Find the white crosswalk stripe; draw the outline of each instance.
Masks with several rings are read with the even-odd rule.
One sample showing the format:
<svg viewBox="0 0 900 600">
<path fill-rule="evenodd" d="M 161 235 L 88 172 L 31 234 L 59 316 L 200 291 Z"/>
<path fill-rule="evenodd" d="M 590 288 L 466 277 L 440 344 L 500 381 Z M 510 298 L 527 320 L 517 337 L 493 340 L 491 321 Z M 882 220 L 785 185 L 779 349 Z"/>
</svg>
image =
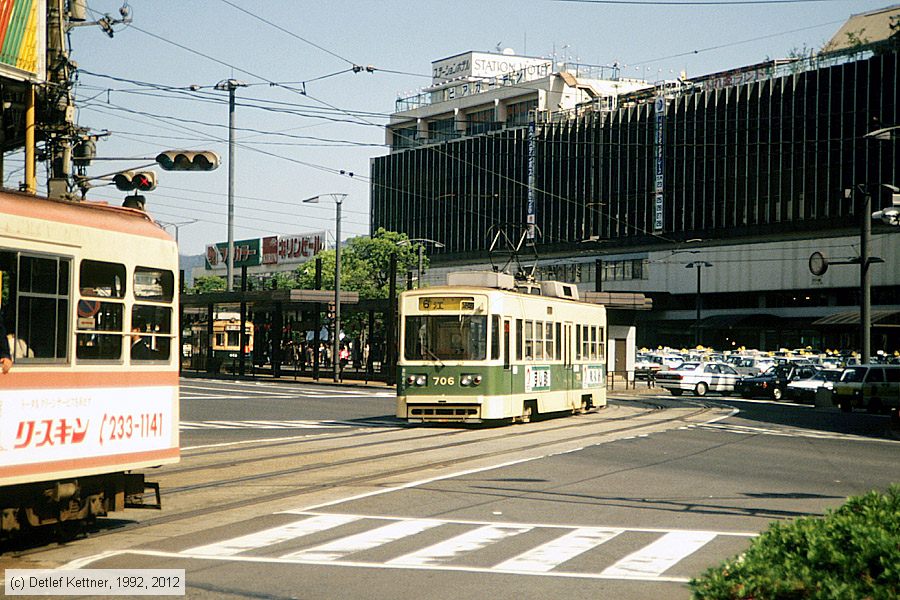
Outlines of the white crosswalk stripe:
<svg viewBox="0 0 900 600">
<path fill-rule="evenodd" d="M 700 531 L 669 532 L 661 538 L 624 558 L 603 571 L 603 575 L 626 578 L 638 576 L 658 577 L 677 563 L 689 555 L 695 552 L 716 537 L 716 533 Z"/>
<path fill-rule="evenodd" d="M 205 556 L 231 556 L 249 550 L 280 543 L 343 525 L 354 521 L 360 518 L 349 515 L 319 515 L 277 527 L 225 541 L 193 548 L 184 552 L 187 554 Z"/>
<path fill-rule="evenodd" d="M 348 567 L 454 570 L 548 576 L 686 582 L 693 573 L 678 571 L 677 564 L 701 550 L 710 542 L 719 538 L 730 538 L 736 550 L 743 548 L 753 533 L 573 526 L 549 524 L 507 523 L 315 513 L 310 512 L 303 519 L 235 538 L 184 550 L 177 556 L 250 562 L 337 565 Z M 613 539 L 624 539 L 624 547 L 636 548 L 635 540 L 641 540 L 642 547 L 619 558 L 609 556 L 609 551 L 594 556 L 590 553 Z M 512 557 L 476 567 L 472 554 L 491 547 L 487 555 Z M 523 551 L 523 547 L 535 544 L 534 537 L 517 541 L 517 537 L 530 531 L 543 542 Z M 270 547 L 284 545 L 280 555 L 273 557 Z M 358 560 L 361 554 L 380 557 L 366 561 Z M 710 565 L 718 563 L 722 556 L 710 557 Z M 577 570 L 569 561 L 580 556 Z M 647 534 L 657 535 L 656 539 L 647 543 Z M 304 538 L 320 533 L 309 544 Z M 349 526 L 345 533 L 338 528 Z"/>
<path fill-rule="evenodd" d="M 497 565 L 498 570 L 541 572 L 548 572 L 563 563 L 605 542 L 622 533 L 621 529 L 580 528 L 520 555 Z"/>
</svg>

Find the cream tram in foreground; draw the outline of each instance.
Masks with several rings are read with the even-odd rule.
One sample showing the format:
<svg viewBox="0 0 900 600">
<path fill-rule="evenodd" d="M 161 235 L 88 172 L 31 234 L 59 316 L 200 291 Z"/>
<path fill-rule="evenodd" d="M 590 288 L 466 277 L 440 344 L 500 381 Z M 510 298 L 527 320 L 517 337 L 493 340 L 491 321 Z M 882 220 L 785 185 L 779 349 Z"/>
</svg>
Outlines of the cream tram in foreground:
<svg viewBox="0 0 900 600">
<path fill-rule="evenodd" d="M 576 286 L 557 282 L 518 284 L 511 275 L 491 272 L 450 273 L 447 286 L 405 291 L 399 299 L 401 349 L 398 364 L 397 417 L 413 422 L 486 422 L 508 420 L 525 422 L 537 414 L 586 411 L 606 406 L 606 312 L 604 306 L 578 301 Z"/>
<path fill-rule="evenodd" d="M 179 461 L 179 416 L 176 276 L 178 261 L 176 243 L 143 211 L 89 202 L 55 201 L 18 193 L 0 192 L 0 305 L 9 344 L 15 363 L 0 381 L 0 540 L 25 533 L 33 527 L 86 520 L 131 506 L 159 506 L 159 490 L 134 471 Z"/>
</svg>

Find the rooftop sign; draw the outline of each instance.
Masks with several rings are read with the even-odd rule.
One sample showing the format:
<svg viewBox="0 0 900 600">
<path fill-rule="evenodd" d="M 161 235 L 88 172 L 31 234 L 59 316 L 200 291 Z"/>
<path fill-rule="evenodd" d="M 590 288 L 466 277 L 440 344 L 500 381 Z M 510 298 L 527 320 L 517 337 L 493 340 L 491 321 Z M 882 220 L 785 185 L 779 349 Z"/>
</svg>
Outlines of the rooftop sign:
<svg viewBox="0 0 900 600">
<path fill-rule="evenodd" d="M 468 52 L 459 55 L 432 62 L 433 86 L 437 86 L 450 81 L 469 78 L 476 79 L 485 79 L 498 78 L 518 72 L 522 72 L 524 82 L 548 76 L 552 71 L 552 61 L 548 59 L 514 56 L 514 55 L 473 52 Z"/>
</svg>

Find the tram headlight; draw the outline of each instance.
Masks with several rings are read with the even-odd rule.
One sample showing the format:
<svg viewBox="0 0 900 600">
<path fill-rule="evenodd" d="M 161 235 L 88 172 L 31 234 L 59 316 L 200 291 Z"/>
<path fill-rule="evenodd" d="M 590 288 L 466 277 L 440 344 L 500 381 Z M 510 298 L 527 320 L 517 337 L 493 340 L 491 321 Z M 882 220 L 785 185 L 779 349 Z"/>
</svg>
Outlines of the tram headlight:
<svg viewBox="0 0 900 600">
<path fill-rule="evenodd" d="M 425 385 L 427 381 L 427 377 L 424 375 L 417 375 L 415 379 L 415 384 L 418 386 L 425 386 Z"/>
<path fill-rule="evenodd" d="M 482 380 L 482 376 L 478 374 L 463 374 L 460 380 L 460 384 L 467 387 L 470 386 L 476 386 L 480 384 Z"/>
<path fill-rule="evenodd" d="M 424 386 L 427 382 L 427 377 L 424 375 L 409 375 L 406 379 L 406 383 L 408 387 L 417 386 Z"/>
</svg>

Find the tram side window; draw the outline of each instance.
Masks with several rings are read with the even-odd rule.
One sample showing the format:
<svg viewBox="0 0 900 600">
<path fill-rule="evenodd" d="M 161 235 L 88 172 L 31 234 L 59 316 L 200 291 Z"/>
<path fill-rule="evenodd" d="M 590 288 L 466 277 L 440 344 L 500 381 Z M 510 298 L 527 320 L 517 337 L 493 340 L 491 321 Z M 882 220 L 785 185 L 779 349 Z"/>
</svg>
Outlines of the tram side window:
<svg viewBox="0 0 900 600">
<path fill-rule="evenodd" d="M 597 331 L 597 326 L 591 326 L 590 329 L 591 338 L 590 343 L 590 357 L 595 360 L 598 358 Z"/>
<path fill-rule="evenodd" d="M 8 338 L 0 343 L 8 343 L 15 361 L 61 362 L 66 360 L 68 348 L 69 281 L 70 265 L 68 260 L 60 257 L 28 255 L 11 251 L 0 251 L 0 286 L 3 290 L 0 305 Z"/>
<path fill-rule="evenodd" d="M 534 358 L 534 348 L 533 325 L 533 321 L 529 320 L 526 320 L 524 325 L 525 331 L 524 335 L 525 337 L 525 360 L 531 360 Z"/>
<path fill-rule="evenodd" d="M 588 360 L 591 358 L 590 349 L 590 334 L 589 327 L 586 325 L 582 327 L 582 356 L 584 360 Z"/>
<path fill-rule="evenodd" d="M 81 260 L 79 284 L 82 296 L 116 298 L 123 298 L 125 294 L 125 266 L 120 264 L 89 260 Z"/>
<path fill-rule="evenodd" d="M 125 293 L 125 266 L 121 264 L 89 260 L 84 260 L 80 262 L 79 275 L 79 288 L 81 296 L 78 305 L 78 316 L 76 342 L 76 358 L 84 360 L 121 360 L 122 354 L 124 323 L 124 305 L 119 299 L 123 298 Z"/>
<path fill-rule="evenodd" d="M 536 321 L 534 324 L 534 356 L 535 360 L 544 360 L 544 325 L 542 321 Z"/>
<path fill-rule="evenodd" d="M 135 304 L 132 309 L 131 324 L 131 336 L 130 357 L 132 361 L 159 360 L 168 360 L 170 355 L 172 308 L 165 306 Z"/>
<path fill-rule="evenodd" d="M 601 360 L 606 360 L 605 339 L 605 328 L 601 326 L 598 330 L 598 358 Z"/>
<path fill-rule="evenodd" d="M 168 270 L 156 269 L 140 266 L 135 268 L 134 277 L 134 296 L 138 299 L 165 302 L 171 302 L 174 294 L 174 273 Z"/>
<path fill-rule="evenodd" d="M 546 359 L 549 360 L 553 360 L 555 351 L 555 344 L 553 324 L 552 322 L 546 322 L 545 337 Z"/>
</svg>

